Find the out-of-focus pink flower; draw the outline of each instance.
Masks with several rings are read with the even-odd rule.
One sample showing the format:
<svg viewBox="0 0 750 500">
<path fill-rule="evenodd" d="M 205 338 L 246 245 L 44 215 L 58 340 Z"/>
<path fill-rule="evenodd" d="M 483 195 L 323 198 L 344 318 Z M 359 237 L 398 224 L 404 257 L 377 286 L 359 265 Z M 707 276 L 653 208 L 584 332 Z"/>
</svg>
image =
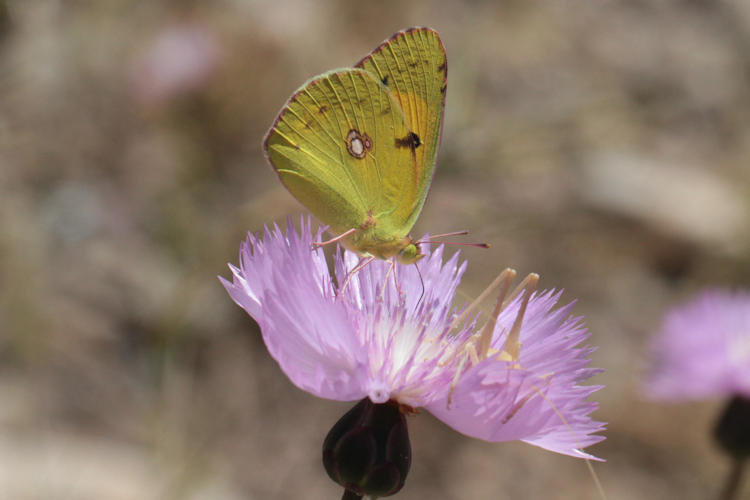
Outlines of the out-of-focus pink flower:
<svg viewBox="0 0 750 500">
<path fill-rule="evenodd" d="M 750 293 L 712 290 L 704 292 L 685 304 L 676 307 L 667 314 L 660 329 L 653 342 L 651 370 L 644 385 L 645 392 L 652 398 L 669 400 L 692 399 L 738 395 L 750 397 Z"/>
<path fill-rule="evenodd" d="M 605 438 L 594 434 L 605 427 L 589 416 L 598 406 L 586 398 L 601 387 L 578 385 L 600 370 L 589 368 L 591 347 L 578 347 L 589 335 L 578 317 L 570 317 L 572 303 L 554 310 L 561 292 L 548 291 L 534 294 L 529 300 L 520 332 L 521 353 L 510 357 L 503 347 L 521 306 L 522 296 L 517 297 L 500 313 L 493 332 L 489 357 L 474 363 L 460 363 L 466 359 L 467 346 L 476 345 L 476 318 L 453 325 L 461 311 L 452 306 L 454 295 L 466 266 L 454 255 L 444 263 L 442 246 L 437 248 L 418 263 L 421 279 L 415 266 L 395 265 L 395 282 L 390 262 L 376 261 L 350 276 L 343 293 L 336 283 L 342 283 L 360 258 L 347 250 L 337 255 L 334 277 L 330 272 L 322 250 L 312 250 L 313 235 L 309 220 L 302 222 L 301 234 L 294 230 L 266 229 L 262 239 L 250 234 L 241 247 L 239 268 L 230 265 L 234 281 L 221 280 L 232 298 L 258 322 L 267 348 L 294 385 L 324 399 L 352 401 L 368 397 L 376 404 L 391 401 L 413 408 L 424 407 L 448 425 L 466 435 L 493 442 L 518 440 L 571 456 L 593 458 L 580 450 Z"/>
<path fill-rule="evenodd" d="M 172 27 L 164 30 L 149 44 L 144 53 L 133 65 L 131 76 L 136 97 L 145 102 L 158 102 L 194 91 L 205 85 L 218 67 L 220 60 L 220 52 L 218 44 L 211 32 L 199 26 L 185 25 Z"/>
</svg>

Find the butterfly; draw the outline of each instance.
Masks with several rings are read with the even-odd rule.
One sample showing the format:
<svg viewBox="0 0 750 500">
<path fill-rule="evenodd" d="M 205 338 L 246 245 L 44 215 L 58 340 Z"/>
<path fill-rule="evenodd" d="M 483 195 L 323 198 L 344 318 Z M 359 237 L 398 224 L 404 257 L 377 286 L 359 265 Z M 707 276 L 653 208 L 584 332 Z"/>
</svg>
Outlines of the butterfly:
<svg viewBox="0 0 750 500">
<path fill-rule="evenodd" d="M 418 243 L 408 235 L 421 212 L 433 176 L 443 122 L 447 77 L 447 61 L 444 47 L 436 31 L 421 26 L 397 32 L 351 68 L 336 69 L 311 78 L 291 96 L 279 113 L 263 142 L 266 156 L 285 187 L 338 237 L 327 242 L 340 241 L 343 246 L 365 257 L 397 261 L 403 264 L 415 263 L 423 256 Z"/>
</svg>

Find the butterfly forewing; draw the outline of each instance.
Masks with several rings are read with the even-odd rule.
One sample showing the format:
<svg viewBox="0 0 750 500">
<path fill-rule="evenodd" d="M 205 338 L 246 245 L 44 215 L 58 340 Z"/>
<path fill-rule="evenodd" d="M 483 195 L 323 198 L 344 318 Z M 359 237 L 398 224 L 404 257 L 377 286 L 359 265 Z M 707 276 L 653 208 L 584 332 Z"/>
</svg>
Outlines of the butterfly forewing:
<svg viewBox="0 0 750 500">
<path fill-rule="evenodd" d="M 356 65 L 375 75 L 392 93 L 401 106 L 410 130 L 416 134 L 418 145 L 415 150 L 417 170 L 415 191 L 418 195 L 409 207 L 401 207 L 409 212 L 400 217 L 404 222 L 408 233 L 419 214 L 427 194 L 433 173 L 441 134 L 447 77 L 447 62 L 444 48 L 436 32 L 428 28 L 413 28 L 395 34 Z"/>
<path fill-rule="evenodd" d="M 372 221 L 377 221 L 377 231 L 385 241 L 397 229 L 407 225 L 408 209 L 413 203 L 415 186 L 419 186 L 414 147 L 403 147 L 411 133 L 398 100 L 372 73 L 358 69 L 334 70 L 310 80 L 293 95 L 281 112 L 265 139 L 266 154 L 286 188 L 319 219 L 337 233 L 367 226 Z"/>
</svg>

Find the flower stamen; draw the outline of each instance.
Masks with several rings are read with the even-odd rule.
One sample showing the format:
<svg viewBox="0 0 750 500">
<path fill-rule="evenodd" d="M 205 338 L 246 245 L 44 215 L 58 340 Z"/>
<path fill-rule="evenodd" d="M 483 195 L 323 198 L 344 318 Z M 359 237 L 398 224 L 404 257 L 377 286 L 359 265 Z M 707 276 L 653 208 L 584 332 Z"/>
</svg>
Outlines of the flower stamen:
<svg viewBox="0 0 750 500">
<path fill-rule="evenodd" d="M 521 327 L 528 303 L 538 283 L 539 275 L 531 273 L 516 287 L 508 298 L 505 298 L 512 282 L 516 275 L 516 271 L 507 267 L 493 282 L 488 289 L 501 287 L 495 307 L 490 318 L 485 324 L 480 333 L 471 336 L 461 348 L 453 353 L 447 364 L 453 362 L 458 354 L 462 355 L 451 383 L 446 403 L 448 408 L 452 401 L 452 396 L 467 363 L 470 362 L 470 366 L 475 366 L 492 355 L 499 352 L 497 360 L 515 362 L 517 368 L 520 357 L 521 344 L 519 340 Z M 492 349 L 491 345 L 498 318 L 502 312 L 521 292 L 525 292 L 523 298 L 510 331 L 500 351 Z M 461 316 L 465 314 L 477 301 L 476 299 Z M 486 291 L 479 297 L 486 296 Z"/>
<path fill-rule="evenodd" d="M 519 340 L 521 327 L 523 319 L 529 300 L 537 285 L 540 276 L 532 272 L 520 283 L 516 290 L 522 289 L 526 292 L 510 332 L 503 345 L 502 352 L 507 352 L 513 361 L 518 361 L 520 357 L 521 344 Z M 497 316 L 494 317 L 496 322 Z"/>
</svg>

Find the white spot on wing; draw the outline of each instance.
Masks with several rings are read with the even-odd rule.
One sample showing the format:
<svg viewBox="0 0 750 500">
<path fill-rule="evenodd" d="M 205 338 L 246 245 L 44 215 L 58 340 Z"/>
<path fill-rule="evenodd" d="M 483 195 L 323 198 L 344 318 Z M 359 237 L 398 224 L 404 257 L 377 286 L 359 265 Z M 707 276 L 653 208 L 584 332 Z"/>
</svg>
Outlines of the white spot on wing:
<svg viewBox="0 0 750 500">
<path fill-rule="evenodd" d="M 355 158 L 362 159 L 366 156 L 366 153 L 372 149 L 372 141 L 366 133 L 362 136 L 357 130 L 351 129 L 346 137 L 346 144 L 349 154 Z"/>
<path fill-rule="evenodd" d="M 355 156 L 361 156 L 364 151 L 364 146 L 361 139 L 359 138 L 355 138 L 355 139 L 351 141 L 350 145 L 352 152 Z"/>
</svg>

